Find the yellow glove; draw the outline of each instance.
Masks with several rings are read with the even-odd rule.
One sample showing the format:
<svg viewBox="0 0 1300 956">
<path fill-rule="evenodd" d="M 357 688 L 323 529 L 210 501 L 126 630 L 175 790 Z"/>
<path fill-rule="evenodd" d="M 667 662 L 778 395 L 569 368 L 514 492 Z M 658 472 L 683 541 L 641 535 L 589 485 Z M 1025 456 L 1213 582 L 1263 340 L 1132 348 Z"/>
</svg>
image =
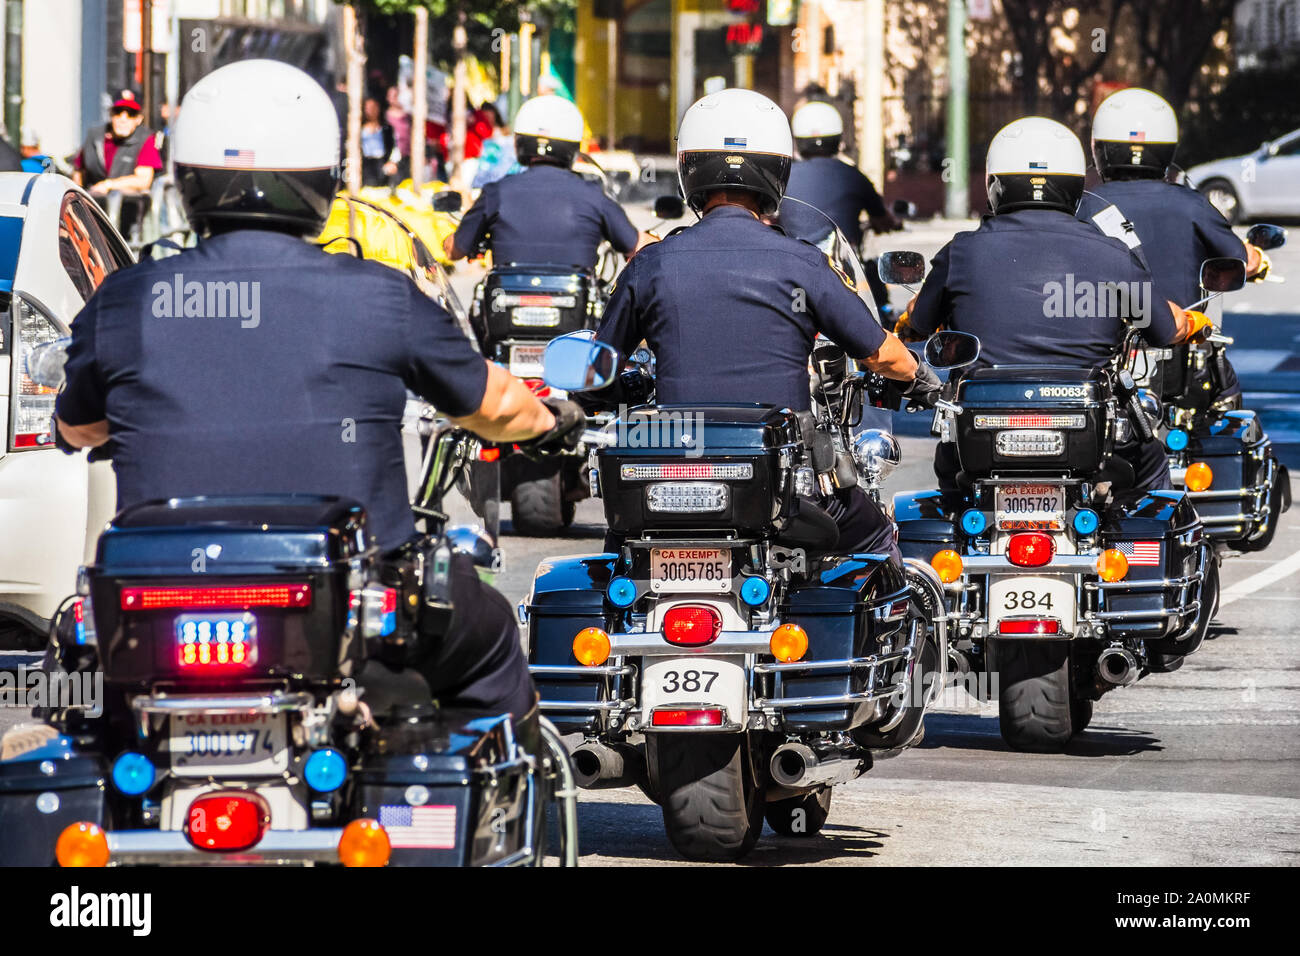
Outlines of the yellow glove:
<svg viewBox="0 0 1300 956">
<path fill-rule="evenodd" d="M 1260 281 L 1264 280 L 1271 270 L 1271 260 L 1264 251 L 1252 246 L 1251 248 L 1255 248 L 1259 256 L 1260 262 L 1258 268 L 1249 278 L 1250 281 Z"/>
<path fill-rule="evenodd" d="M 1188 342 L 1196 342 L 1203 341 L 1203 337 L 1214 331 L 1214 326 L 1212 320 L 1202 312 L 1194 310 L 1185 310 L 1184 312 L 1189 328 L 1184 340 Z"/>
</svg>

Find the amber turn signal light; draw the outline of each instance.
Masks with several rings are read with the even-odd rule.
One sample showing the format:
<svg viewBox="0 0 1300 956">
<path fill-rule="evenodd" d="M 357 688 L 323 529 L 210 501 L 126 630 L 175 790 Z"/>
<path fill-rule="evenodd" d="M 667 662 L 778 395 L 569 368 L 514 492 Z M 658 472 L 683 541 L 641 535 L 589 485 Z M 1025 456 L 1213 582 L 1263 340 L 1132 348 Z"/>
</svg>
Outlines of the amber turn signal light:
<svg viewBox="0 0 1300 956">
<path fill-rule="evenodd" d="M 574 636 L 572 647 L 573 656 L 584 666 L 597 666 L 603 664 L 611 654 L 611 644 L 608 634 L 599 628 L 587 627 Z"/>
<path fill-rule="evenodd" d="M 109 861 L 110 854 L 106 834 L 98 825 L 88 822 L 80 822 L 69 825 L 62 831 L 56 843 L 55 856 L 61 867 L 105 867 Z"/>
<path fill-rule="evenodd" d="M 1120 581 L 1126 576 L 1129 566 L 1126 556 L 1120 551 L 1112 548 L 1102 552 L 1097 561 L 1096 566 L 1097 571 L 1102 580 L 1109 583 Z"/>
<path fill-rule="evenodd" d="M 1200 492 L 1210 488 L 1213 480 L 1213 472 L 1209 465 L 1203 462 L 1197 462 L 1188 466 L 1185 473 L 1184 480 L 1186 489 L 1193 492 Z"/>
<path fill-rule="evenodd" d="M 953 549 L 945 549 L 936 553 L 932 558 L 930 563 L 943 583 L 947 584 L 956 581 L 961 577 L 963 565 L 960 555 Z"/>
<path fill-rule="evenodd" d="M 374 819 L 361 818 L 350 822 L 345 828 L 339 842 L 337 851 L 340 862 L 347 867 L 382 867 L 387 864 L 391 855 L 391 844 L 385 829 Z"/>
<path fill-rule="evenodd" d="M 806 631 L 797 624 L 789 623 L 780 626 L 774 630 L 769 642 L 770 651 L 777 660 L 783 663 L 792 663 L 802 659 L 807 652 L 809 643 Z"/>
</svg>

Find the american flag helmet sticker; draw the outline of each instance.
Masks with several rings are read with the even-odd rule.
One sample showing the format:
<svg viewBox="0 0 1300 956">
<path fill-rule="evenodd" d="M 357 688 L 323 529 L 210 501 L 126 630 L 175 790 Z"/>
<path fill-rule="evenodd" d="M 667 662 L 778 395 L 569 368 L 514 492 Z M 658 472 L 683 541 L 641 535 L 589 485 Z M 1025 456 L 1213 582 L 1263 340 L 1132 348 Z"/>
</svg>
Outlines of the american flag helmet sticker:
<svg viewBox="0 0 1300 956">
<path fill-rule="evenodd" d="M 1129 141 L 1138 142 L 1144 142 L 1146 134 L 1144 130 L 1139 130 L 1137 131 L 1130 131 L 1128 135 L 1129 137 Z"/>
<path fill-rule="evenodd" d="M 1130 566 L 1159 566 L 1161 562 L 1161 544 L 1157 541 L 1134 541 L 1116 543 L 1116 548 L 1125 555 Z"/>
<path fill-rule="evenodd" d="M 747 142 L 747 138 L 743 137 L 724 137 L 724 148 L 735 148 L 742 149 L 746 148 Z"/>
<path fill-rule="evenodd" d="M 1040 170 L 1045 171 L 1049 168 L 1047 162 L 1043 161 L 1030 161 L 1028 165 L 1031 170 Z"/>
<path fill-rule="evenodd" d="M 384 827 L 393 848 L 454 849 L 456 845 L 457 827 L 457 808 L 453 805 L 428 805 L 422 806 L 384 805 L 379 807 L 379 824 Z"/>
<path fill-rule="evenodd" d="M 227 167 L 242 168 L 252 168 L 254 164 L 255 154 L 253 150 L 249 149 L 231 149 L 229 148 L 224 150 L 223 157 L 223 165 Z"/>
</svg>

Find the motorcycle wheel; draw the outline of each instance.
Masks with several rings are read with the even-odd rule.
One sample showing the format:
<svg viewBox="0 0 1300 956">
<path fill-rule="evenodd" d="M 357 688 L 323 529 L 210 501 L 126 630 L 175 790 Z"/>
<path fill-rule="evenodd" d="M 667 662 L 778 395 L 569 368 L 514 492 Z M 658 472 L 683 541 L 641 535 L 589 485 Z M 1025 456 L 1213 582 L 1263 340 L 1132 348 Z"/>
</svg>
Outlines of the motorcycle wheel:
<svg viewBox="0 0 1300 956">
<path fill-rule="evenodd" d="M 1075 732 L 1070 682 L 1070 650 L 1068 642 L 1057 641 L 1036 645 L 1026 642 L 1002 641 L 997 651 L 997 664 L 1000 672 L 999 703 L 999 723 L 1002 737 L 1011 748 L 1018 751 L 1048 753 L 1061 752 Z"/>
<path fill-rule="evenodd" d="M 827 787 L 817 792 L 767 803 L 764 814 L 768 824 L 778 835 L 796 837 L 809 837 L 818 833 L 828 818 L 833 789 Z"/>
<path fill-rule="evenodd" d="M 553 536 L 571 523 L 574 517 L 575 503 L 564 499 L 561 476 L 558 472 L 552 476 L 519 483 L 511 494 L 511 518 L 515 533 L 526 536 L 540 537 Z"/>
<path fill-rule="evenodd" d="M 762 791 L 755 783 L 748 765 L 746 734 L 647 734 L 647 757 L 655 793 L 660 797 L 666 832 L 675 849 L 686 859 L 705 861 L 735 861 L 749 853 L 762 831 L 764 803 Z"/>
</svg>

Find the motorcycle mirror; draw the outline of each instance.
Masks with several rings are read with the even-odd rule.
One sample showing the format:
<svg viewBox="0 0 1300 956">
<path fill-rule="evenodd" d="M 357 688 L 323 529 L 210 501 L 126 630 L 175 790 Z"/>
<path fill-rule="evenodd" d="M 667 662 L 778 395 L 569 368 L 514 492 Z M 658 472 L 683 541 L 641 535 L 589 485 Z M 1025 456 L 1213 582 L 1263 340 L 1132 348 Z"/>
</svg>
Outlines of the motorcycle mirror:
<svg viewBox="0 0 1300 956">
<path fill-rule="evenodd" d="M 900 219 L 907 219 L 914 218 L 916 214 L 916 204 L 903 199 L 897 199 L 892 204 L 891 209 L 894 216 Z"/>
<path fill-rule="evenodd" d="M 980 352 L 980 340 L 973 334 L 955 331 L 941 331 L 930 336 L 925 345 L 924 354 L 927 363 L 934 369 L 950 369 L 962 367 L 972 363 L 977 359 Z"/>
<path fill-rule="evenodd" d="M 609 345 L 593 341 L 589 334 L 575 333 L 555 338 L 546 347 L 543 358 L 544 380 L 549 386 L 571 392 L 593 391 L 603 388 L 613 381 L 618 369 L 618 352 Z"/>
<path fill-rule="evenodd" d="M 1254 226 L 1247 232 L 1246 241 L 1260 249 L 1265 251 L 1281 247 L 1286 243 L 1287 235 L 1287 230 L 1279 226 L 1261 223 Z"/>
<path fill-rule="evenodd" d="M 67 349 L 71 341 L 70 337 L 63 337 L 56 340 L 34 347 L 27 357 L 27 373 L 31 380 L 42 386 L 55 389 L 61 388 L 65 381 L 65 366 L 67 359 Z"/>
<path fill-rule="evenodd" d="M 461 210 L 463 201 L 460 193 L 453 190 L 444 190 L 434 194 L 432 201 L 432 207 L 435 212 L 446 213 L 456 213 Z"/>
<path fill-rule="evenodd" d="M 925 272 L 925 260 L 921 254 L 913 251 L 890 251 L 882 254 L 878 259 L 878 272 L 882 281 L 888 284 L 905 285 L 912 285 L 922 282 Z"/>
<path fill-rule="evenodd" d="M 1200 284 L 1205 291 L 1211 293 L 1222 293 L 1236 291 L 1244 287 L 1246 278 L 1246 266 L 1243 260 L 1230 257 L 1217 257 L 1205 260 L 1202 264 L 1200 275 Z"/>
<path fill-rule="evenodd" d="M 685 206 L 681 197 L 674 195 L 661 195 L 656 198 L 654 204 L 654 214 L 657 218 L 665 220 L 673 220 L 682 218 L 685 214 Z"/>
</svg>

